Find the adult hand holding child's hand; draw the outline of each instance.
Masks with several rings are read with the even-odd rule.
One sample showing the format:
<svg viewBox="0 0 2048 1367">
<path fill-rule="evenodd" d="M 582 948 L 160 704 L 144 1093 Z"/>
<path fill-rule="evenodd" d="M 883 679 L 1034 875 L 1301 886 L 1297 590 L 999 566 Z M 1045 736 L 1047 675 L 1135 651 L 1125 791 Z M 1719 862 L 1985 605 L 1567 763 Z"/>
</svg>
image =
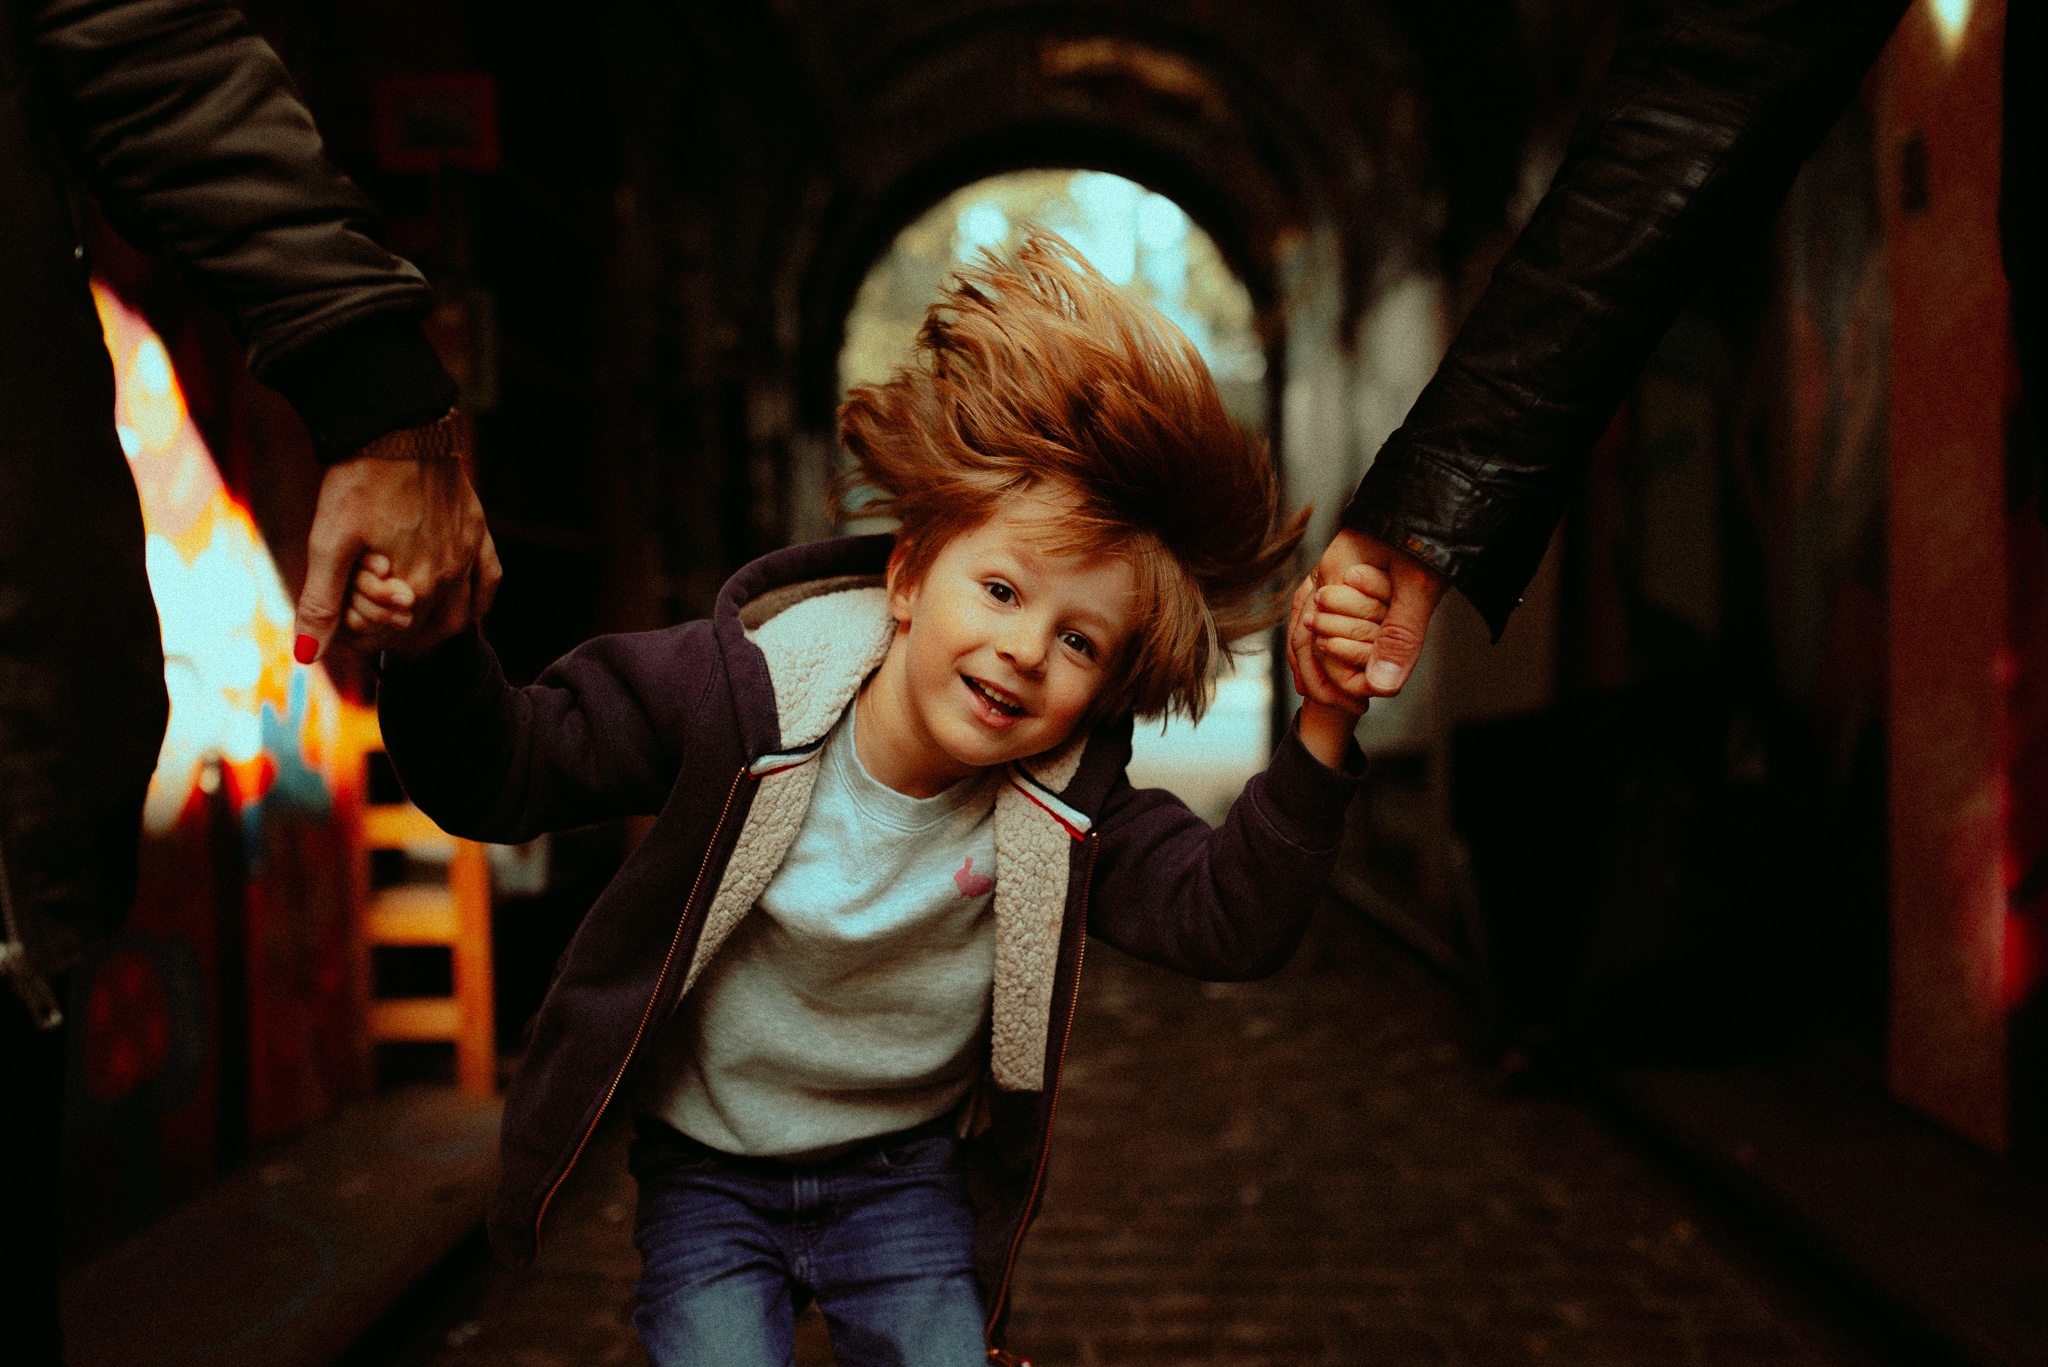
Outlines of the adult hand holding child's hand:
<svg viewBox="0 0 2048 1367">
<path fill-rule="evenodd" d="M 442 611 L 417 620 L 417 598 L 407 581 L 393 573 L 391 558 L 375 552 L 362 556 L 352 583 L 344 622 L 350 641 L 365 650 L 384 650 L 405 658 L 417 657 L 475 624 L 485 612 L 500 576 L 494 551 L 486 539 L 482 552 L 489 562 L 489 573 L 484 576 L 479 560 L 480 591 L 469 594 L 467 614 Z"/>
<path fill-rule="evenodd" d="M 1361 714 L 1372 697 L 1397 695 L 1411 674 L 1447 581 L 1417 560 L 1364 533 L 1348 528 L 1339 529 L 1317 566 L 1297 589 L 1288 634 L 1289 661 L 1299 693 L 1319 703 Z M 1376 611 L 1366 611 L 1367 601 L 1376 603 Z"/>
<path fill-rule="evenodd" d="M 487 610 L 502 573 L 481 505 L 466 471 L 468 419 L 453 413 L 431 425 L 392 433 L 326 470 L 309 542 L 308 576 L 299 601 L 295 656 L 304 664 L 320 657 L 337 636 L 358 649 L 420 654 L 477 620 Z"/>
<path fill-rule="evenodd" d="M 1295 592 L 1289 623 L 1289 659 L 1298 692 L 1304 696 L 1298 722 L 1302 742 L 1319 760 L 1333 768 L 1341 767 L 1359 715 L 1367 709 L 1367 699 L 1355 697 L 1330 683 L 1327 665 L 1317 663 L 1316 649 L 1332 646 L 1369 651 L 1378 638 L 1388 612 L 1391 581 L 1384 571 L 1367 564 L 1348 567 L 1339 583 L 1319 583 L 1313 574 Z M 1362 672 L 1340 663 L 1333 667 L 1348 674 Z"/>
</svg>

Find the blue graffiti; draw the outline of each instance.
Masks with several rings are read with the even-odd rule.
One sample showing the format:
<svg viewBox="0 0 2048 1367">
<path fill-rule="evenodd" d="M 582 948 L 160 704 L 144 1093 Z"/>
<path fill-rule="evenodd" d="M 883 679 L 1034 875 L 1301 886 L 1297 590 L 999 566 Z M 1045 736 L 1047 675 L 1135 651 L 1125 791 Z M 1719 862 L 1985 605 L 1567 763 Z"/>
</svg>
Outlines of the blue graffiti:
<svg viewBox="0 0 2048 1367">
<path fill-rule="evenodd" d="M 309 706 L 308 671 L 294 670 L 289 688 L 286 714 L 281 718 L 270 702 L 262 705 L 260 720 L 263 751 L 273 760 L 275 775 L 272 786 L 262 799 L 246 804 L 240 812 L 244 845 L 252 874 L 261 866 L 265 845 L 262 835 L 262 822 L 266 811 L 290 812 L 324 820 L 331 815 L 332 799 L 322 775 L 307 763 L 300 742 Z"/>
<path fill-rule="evenodd" d="M 308 671 L 294 671 L 288 694 L 288 714 L 280 719 L 271 705 L 265 704 L 262 711 L 262 734 L 264 749 L 271 754 L 276 766 L 276 781 L 266 800 L 275 800 L 305 814 L 326 817 L 331 810 L 331 798 L 323 777 L 306 763 L 299 741 L 308 710 Z"/>
</svg>

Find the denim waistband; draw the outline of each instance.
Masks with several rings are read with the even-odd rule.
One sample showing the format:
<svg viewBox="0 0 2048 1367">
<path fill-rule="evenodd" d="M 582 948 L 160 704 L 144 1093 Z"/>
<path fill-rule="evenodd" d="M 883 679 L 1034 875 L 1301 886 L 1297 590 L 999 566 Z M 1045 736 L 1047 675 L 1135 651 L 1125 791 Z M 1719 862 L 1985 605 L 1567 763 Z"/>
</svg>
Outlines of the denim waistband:
<svg viewBox="0 0 2048 1367">
<path fill-rule="evenodd" d="M 880 1153 L 910 1143 L 937 1137 L 956 1138 L 959 1118 L 950 1112 L 919 1125 L 865 1139 L 823 1156 L 797 1160 L 766 1156 L 731 1154 L 702 1143 L 651 1114 L 637 1113 L 632 1118 L 637 1139 L 692 1159 L 709 1158 L 733 1172 L 769 1179 L 811 1174 L 824 1174 L 859 1166 Z"/>
</svg>

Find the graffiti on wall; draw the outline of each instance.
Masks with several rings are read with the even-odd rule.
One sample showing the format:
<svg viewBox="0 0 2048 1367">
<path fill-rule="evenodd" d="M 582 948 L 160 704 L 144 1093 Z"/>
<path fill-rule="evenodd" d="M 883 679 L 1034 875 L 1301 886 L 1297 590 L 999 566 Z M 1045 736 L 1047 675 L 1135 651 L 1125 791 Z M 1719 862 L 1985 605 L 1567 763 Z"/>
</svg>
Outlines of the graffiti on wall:
<svg viewBox="0 0 2048 1367">
<path fill-rule="evenodd" d="M 230 495 L 187 409 L 185 397 L 163 342 L 139 313 L 98 284 L 93 291 L 117 381 L 116 428 L 138 487 L 147 534 L 147 569 L 162 628 L 171 717 L 145 810 L 145 826 L 154 833 L 168 831 L 205 781 L 209 764 L 221 766 L 239 808 L 274 799 L 322 812 L 343 770 L 343 702 L 323 672 L 297 667 L 291 657 L 293 607 L 248 509 Z"/>
<path fill-rule="evenodd" d="M 138 490 L 147 539 L 146 563 L 162 634 L 171 717 L 147 797 L 136 904 L 126 929 L 72 977 L 72 1082 L 67 1097 L 67 1198 L 74 1245 L 115 1238 L 205 1179 L 248 1144 L 290 1133 L 328 1111 L 355 1082 L 356 1032 L 350 997 L 352 864 L 344 817 L 360 795 L 362 721 L 324 673 L 291 660 L 293 606 L 249 509 L 229 491 L 192 415 L 178 373 L 157 330 L 120 296 L 98 281 L 93 291 L 116 380 L 116 428 Z"/>
</svg>

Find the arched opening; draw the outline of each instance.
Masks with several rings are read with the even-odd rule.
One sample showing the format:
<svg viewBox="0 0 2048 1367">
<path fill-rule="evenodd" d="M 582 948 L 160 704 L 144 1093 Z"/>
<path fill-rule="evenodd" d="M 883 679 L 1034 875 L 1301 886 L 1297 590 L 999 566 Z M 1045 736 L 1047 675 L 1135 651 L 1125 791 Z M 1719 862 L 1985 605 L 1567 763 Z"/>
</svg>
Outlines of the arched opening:
<svg viewBox="0 0 2048 1367">
<path fill-rule="evenodd" d="M 1044 226 L 1063 235 L 1107 278 L 1156 307 L 1188 337 L 1207 363 L 1231 416 L 1263 436 L 1267 428 L 1266 359 L 1251 295 L 1212 239 L 1174 200 L 1110 172 L 1039 168 L 984 178 L 950 193 L 903 229 L 865 275 L 847 316 L 838 368 L 839 394 L 858 383 L 884 381 L 907 360 L 926 311 L 955 269 L 981 251 L 1013 248 L 1028 225 Z M 1130 774 L 1134 784 L 1170 788 L 1210 820 L 1219 820 L 1248 777 L 1263 767 L 1269 747 L 1273 692 L 1270 653 L 1263 640 L 1248 643 L 1220 682 L 1214 705 L 1198 726 L 1180 718 L 1137 728 Z"/>
</svg>

